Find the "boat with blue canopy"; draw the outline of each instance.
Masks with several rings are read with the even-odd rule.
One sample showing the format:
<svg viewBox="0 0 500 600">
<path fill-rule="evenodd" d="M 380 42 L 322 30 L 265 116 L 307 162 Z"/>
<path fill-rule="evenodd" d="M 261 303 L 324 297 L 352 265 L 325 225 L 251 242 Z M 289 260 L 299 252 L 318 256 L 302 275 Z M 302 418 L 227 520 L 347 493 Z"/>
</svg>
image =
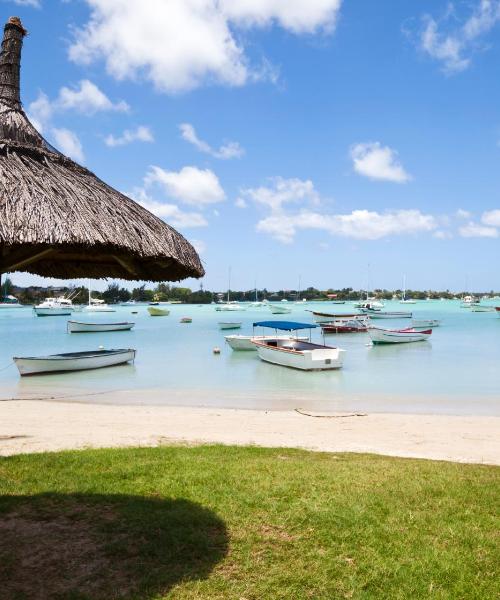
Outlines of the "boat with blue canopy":
<svg viewBox="0 0 500 600">
<path fill-rule="evenodd" d="M 286 339 L 276 337 L 264 339 L 252 338 L 251 343 L 255 345 L 259 356 L 263 361 L 282 366 L 308 371 L 337 369 L 342 368 L 345 350 L 338 348 L 315 343 L 294 338 Z M 309 330 L 309 334 L 314 329 L 318 328 L 318 325 L 309 323 L 301 323 L 290 321 L 262 321 L 253 323 L 254 327 L 272 328 L 278 331 L 296 332 L 302 330 Z"/>
</svg>

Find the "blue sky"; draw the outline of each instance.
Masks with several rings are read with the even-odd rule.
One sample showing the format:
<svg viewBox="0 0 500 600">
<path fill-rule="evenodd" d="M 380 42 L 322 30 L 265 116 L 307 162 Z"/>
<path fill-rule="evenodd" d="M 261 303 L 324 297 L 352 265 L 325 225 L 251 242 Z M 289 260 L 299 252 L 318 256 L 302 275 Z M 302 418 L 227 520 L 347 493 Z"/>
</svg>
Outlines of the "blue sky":
<svg viewBox="0 0 500 600">
<path fill-rule="evenodd" d="M 23 49 L 22 91 L 25 108 L 50 142 L 120 190 L 132 196 L 176 227 L 199 248 L 207 273 L 203 283 L 208 289 L 225 289 L 230 265 L 233 287 L 295 288 L 300 274 L 303 286 L 364 288 L 370 263 L 370 286 L 398 288 L 405 273 L 409 288 L 463 289 L 466 279 L 474 290 L 500 289 L 498 262 L 500 237 L 500 0 L 436 1 L 432 0 L 142 0 L 139 4 L 126 0 L 2 0 L 4 18 L 17 13 L 30 33 Z M 42 279 L 20 274 L 13 277 L 18 284 L 38 282 Z"/>
</svg>

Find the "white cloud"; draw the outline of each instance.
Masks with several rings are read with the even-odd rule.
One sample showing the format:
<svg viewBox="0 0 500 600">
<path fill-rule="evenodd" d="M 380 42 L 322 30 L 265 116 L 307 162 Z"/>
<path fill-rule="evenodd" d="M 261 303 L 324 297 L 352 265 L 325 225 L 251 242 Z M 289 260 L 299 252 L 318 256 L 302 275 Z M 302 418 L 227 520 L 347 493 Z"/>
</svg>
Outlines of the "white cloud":
<svg viewBox="0 0 500 600">
<path fill-rule="evenodd" d="M 453 236 L 450 231 L 442 230 L 436 230 L 433 235 L 435 238 L 443 240 L 451 239 Z"/>
<path fill-rule="evenodd" d="M 203 240 L 199 240 L 195 239 L 196 240 L 190 240 L 191 243 L 199 255 L 200 254 L 204 254 L 207 248 L 206 244 Z"/>
<path fill-rule="evenodd" d="M 76 161 L 83 162 L 84 156 L 81 143 L 76 134 L 68 129 L 55 127 L 52 122 L 55 114 L 68 110 L 74 110 L 81 113 L 91 115 L 99 111 L 115 111 L 124 112 L 129 110 L 128 105 L 122 101 L 114 103 L 94 84 L 88 80 L 81 80 L 78 88 L 72 89 L 62 86 L 56 99 L 51 101 L 45 93 L 40 91 L 38 97 L 28 105 L 28 114 L 35 127 L 41 132 L 46 132 L 47 137 L 55 139 L 55 144 L 63 153 L 67 154 Z M 122 139 L 113 139 L 116 143 L 128 143 Z M 140 134 L 145 135 L 144 130 Z"/>
<path fill-rule="evenodd" d="M 76 134 L 70 130 L 63 128 L 51 128 L 51 134 L 54 139 L 56 147 L 62 152 L 77 162 L 84 162 L 85 159 L 81 142 Z"/>
<path fill-rule="evenodd" d="M 297 231 L 301 229 L 314 229 L 326 231 L 332 235 L 365 240 L 376 240 L 393 235 L 408 235 L 433 231 L 437 226 L 436 219 L 431 215 L 427 215 L 412 209 L 380 213 L 364 210 L 355 210 L 347 214 L 324 214 L 315 212 L 305 211 L 294 214 L 273 214 L 257 223 L 257 230 L 268 234 L 284 243 L 291 243 Z"/>
<path fill-rule="evenodd" d="M 319 204 L 319 195 L 315 189 L 312 181 L 295 178 L 286 179 L 281 176 L 270 178 L 270 186 L 264 186 L 256 188 L 241 189 L 241 195 L 252 201 L 270 208 L 274 212 L 280 211 L 285 204 L 301 202 L 305 200 L 313 204 Z"/>
<path fill-rule="evenodd" d="M 68 110 L 68 109 L 75 110 L 82 113 L 91 115 L 99 111 L 108 111 L 127 112 L 130 108 L 128 104 L 122 100 L 114 104 L 94 83 L 86 79 L 79 82 L 79 86 L 74 89 L 63 87 L 60 89 L 58 98 L 55 103 L 58 108 Z"/>
<path fill-rule="evenodd" d="M 182 211 L 178 206 L 170 203 L 160 202 L 150 197 L 145 189 L 140 187 L 134 189 L 129 195 L 145 208 L 174 227 L 183 228 L 205 227 L 208 223 L 203 215 L 199 213 Z"/>
<path fill-rule="evenodd" d="M 152 166 L 146 176 L 145 183 L 147 187 L 157 184 L 161 186 L 167 195 L 188 204 L 201 207 L 202 206 L 223 201 L 225 198 L 225 193 L 215 173 L 208 169 L 203 170 L 196 167 L 190 166 L 183 167 L 180 171 L 167 171 L 157 166 Z"/>
<path fill-rule="evenodd" d="M 500 227 L 500 209 L 493 209 L 495 210 L 488 211 L 483 213 L 481 220 L 484 225 L 495 227 Z"/>
<path fill-rule="evenodd" d="M 332 31 L 336 23 L 342 0 L 285 0 L 223 0 L 222 5 L 227 18 L 237 24 L 247 27 L 267 27 L 274 22 L 283 28 L 296 34 L 313 33 L 319 30 Z"/>
<path fill-rule="evenodd" d="M 456 217 L 462 219 L 470 219 L 471 215 L 472 214 L 468 211 L 463 209 L 458 209 L 456 212 Z"/>
<path fill-rule="evenodd" d="M 409 181 L 411 177 L 405 170 L 398 160 L 396 151 L 387 146 L 383 146 L 378 142 L 370 142 L 356 144 L 350 148 L 350 155 L 353 161 L 354 169 L 358 174 L 377 180 L 389 181 L 399 183 L 404 183 Z"/>
<path fill-rule="evenodd" d="M 223 159 L 240 158 L 244 153 L 244 149 L 240 146 L 238 142 L 228 142 L 223 145 L 217 150 L 212 148 L 209 144 L 198 137 L 194 128 L 191 124 L 187 123 L 179 124 L 179 128 L 181 132 L 181 137 L 193 145 L 199 150 L 216 158 Z"/>
<path fill-rule="evenodd" d="M 53 113 L 53 106 L 46 94 L 40 91 L 37 99 L 29 104 L 28 111 L 28 115 L 34 126 L 41 132 L 42 132 L 51 120 Z"/>
<path fill-rule="evenodd" d="M 235 202 L 235 206 L 241 209 L 243 209 L 247 208 L 247 203 L 243 198 L 239 197 L 240 198 L 237 198 Z"/>
<path fill-rule="evenodd" d="M 205 83 L 220 83 L 239 87 L 250 81 L 274 76 L 265 59 L 261 68 L 251 65 L 245 52 L 244 37 L 236 37 L 238 29 L 261 28 L 275 24 L 295 34 L 314 33 L 320 31 L 332 32 L 342 0 L 240 0 L 144 0 L 138 3 L 127 0 L 86 0 L 91 10 L 90 19 L 84 27 L 76 32 L 76 38 L 69 51 L 70 59 L 84 65 L 103 58 L 108 73 L 120 80 L 146 77 L 160 91 L 172 93 L 193 89 Z"/>
<path fill-rule="evenodd" d="M 470 237 L 493 238 L 497 238 L 499 234 L 498 235 L 498 230 L 494 227 L 478 224 L 471 221 L 466 225 L 459 228 L 459 232 L 462 237 L 470 238 Z"/>
<path fill-rule="evenodd" d="M 424 25 L 419 37 L 419 48 L 431 57 L 441 62 L 446 73 L 455 73 L 465 70 L 471 63 L 471 55 L 478 45 L 480 38 L 490 32 L 500 21 L 500 0 L 479 0 L 470 16 L 458 26 L 456 24 L 457 20 L 453 4 L 449 5 L 445 17 L 439 22 L 429 15 L 423 17 Z M 447 29 L 447 25 L 450 21 L 455 25 Z"/>
<path fill-rule="evenodd" d="M 148 142 L 154 142 L 154 137 L 150 129 L 145 126 L 139 126 L 134 130 L 125 130 L 120 136 L 116 137 L 110 133 L 104 140 L 105 144 L 110 147 L 123 146 L 131 143 L 135 141 Z"/>
</svg>

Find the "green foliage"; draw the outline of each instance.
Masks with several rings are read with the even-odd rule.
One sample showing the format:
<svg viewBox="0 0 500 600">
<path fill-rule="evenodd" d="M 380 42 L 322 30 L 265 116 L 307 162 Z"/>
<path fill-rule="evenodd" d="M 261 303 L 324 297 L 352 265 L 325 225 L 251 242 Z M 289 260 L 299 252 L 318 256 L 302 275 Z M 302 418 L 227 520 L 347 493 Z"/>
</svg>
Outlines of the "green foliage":
<svg viewBox="0 0 500 600">
<path fill-rule="evenodd" d="M 33 531 L 40 531 L 60 514 L 75 525 L 74 538 L 82 544 L 86 534 L 80 523 L 92 523 L 93 548 L 79 572 L 90 574 L 97 568 L 89 593 L 63 597 L 108 598 L 115 597 L 146 600 L 225 599 L 325 599 L 481 599 L 498 597 L 499 469 L 494 467 L 365 455 L 314 453 L 294 450 L 213 446 L 143 449 L 99 450 L 6 457 L 0 464 L 0 528 L 6 524 L 0 537 L 0 576 L 4 592 L 17 555 L 30 568 L 16 537 L 4 533 L 11 532 L 16 515 L 25 525 L 29 508 Z M 31 582 L 34 593 L 19 597 L 34 597 L 47 574 L 39 570 Z M 123 577 L 133 577 L 136 592 L 118 596 L 124 585 Z M 51 538 L 46 548 L 59 548 L 58 540 Z M 106 593 L 116 579 L 117 595 Z M 33 535 L 33 543 L 40 543 L 44 535 Z M 52 532 L 59 536 L 66 520 Z M 75 545 L 70 545 L 73 569 Z M 75 587 L 87 581 L 74 578 Z M 47 506 L 47 493 L 54 503 Z"/>
</svg>

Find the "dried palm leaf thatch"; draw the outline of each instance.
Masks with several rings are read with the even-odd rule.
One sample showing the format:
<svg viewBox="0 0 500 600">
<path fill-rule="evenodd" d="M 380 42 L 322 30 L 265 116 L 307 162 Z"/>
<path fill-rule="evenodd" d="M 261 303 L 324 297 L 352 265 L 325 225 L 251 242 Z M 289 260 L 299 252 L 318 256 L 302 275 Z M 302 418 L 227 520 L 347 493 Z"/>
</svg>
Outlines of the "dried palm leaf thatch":
<svg viewBox="0 0 500 600">
<path fill-rule="evenodd" d="M 22 271 L 59 278 L 108 277 L 136 280 L 162 281 L 204 276 L 204 269 L 193 246 L 178 232 L 135 202 L 107 185 L 91 172 L 57 151 L 38 132 L 28 119 L 21 105 L 19 80 L 21 47 L 26 32 L 18 18 L 12 17 L 5 26 L 0 59 L 0 272 Z"/>
</svg>

